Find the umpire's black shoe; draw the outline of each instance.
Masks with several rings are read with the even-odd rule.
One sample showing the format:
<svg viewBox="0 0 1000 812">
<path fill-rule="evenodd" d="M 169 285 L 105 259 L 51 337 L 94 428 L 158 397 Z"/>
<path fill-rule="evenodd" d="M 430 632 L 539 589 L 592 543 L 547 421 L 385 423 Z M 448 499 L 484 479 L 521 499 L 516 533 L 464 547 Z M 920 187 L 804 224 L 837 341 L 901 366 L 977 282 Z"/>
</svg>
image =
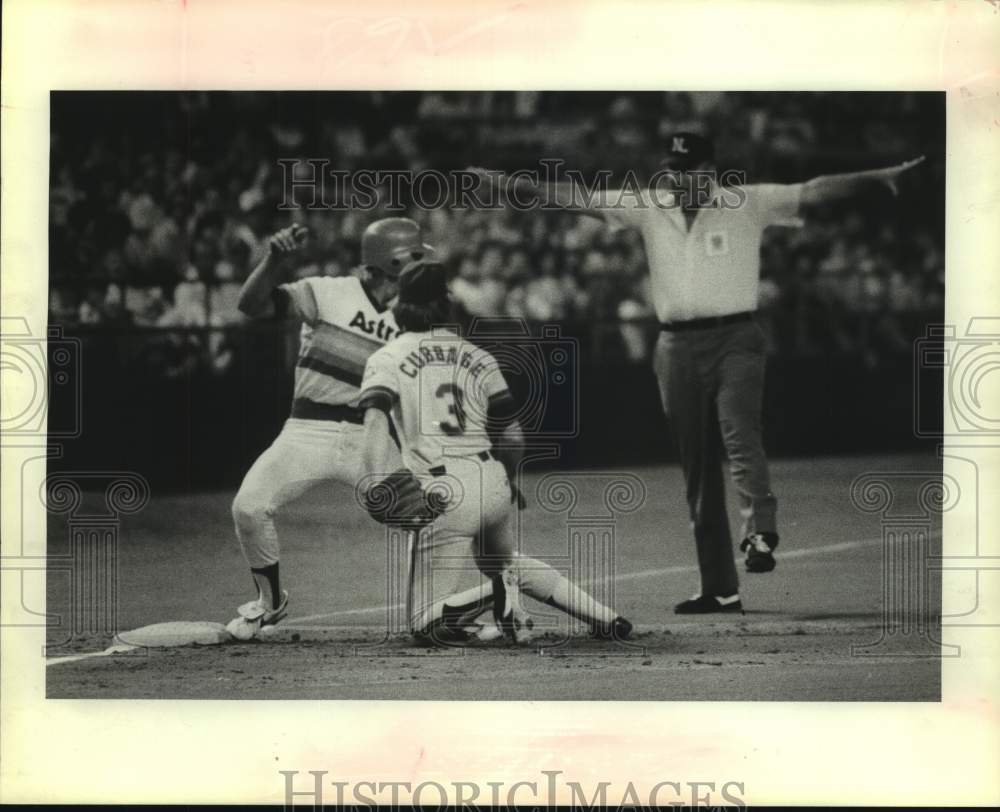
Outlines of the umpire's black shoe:
<svg viewBox="0 0 1000 812">
<path fill-rule="evenodd" d="M 674 607 L 675 614 L 697 614 L 742 612 L 742 606 L 738 593 L 730 596 L 711 596 L 699 595 L 678 604 Z"/>
<path fill-rule="evenodd" d="M 621 616 L 617 616 L 609 623 L 594 623 L 591 627 L 591 636 L 597 639 L 622 641 L 630 639 L 633 629 L 633 624 Z"/>
<path fill-rule="evenodd" d="M 777 533 L 771 532 L 758 532 L 750 535 L 741 542 L 740 550 L 746 552 L 745 567 L 748 572 L 755 573 L 771 572 L 775 567 L 776 563 L 773 554 L 773 550 L 777 547 L 779 538 Z"/>
</svg>

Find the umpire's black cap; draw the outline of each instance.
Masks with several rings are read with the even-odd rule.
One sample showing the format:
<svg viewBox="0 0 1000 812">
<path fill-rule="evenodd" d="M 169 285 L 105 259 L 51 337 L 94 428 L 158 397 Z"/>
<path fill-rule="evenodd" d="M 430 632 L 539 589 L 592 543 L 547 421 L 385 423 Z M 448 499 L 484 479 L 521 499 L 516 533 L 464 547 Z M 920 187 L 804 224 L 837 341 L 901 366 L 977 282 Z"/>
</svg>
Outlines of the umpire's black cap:
<svg viewBox="0 0 1000 812">
<path fill-rule="evenodd" d="M 448 295 L 448 271 L 440 262 L 421 260 L 408 263 L 401 272 L 398 281 L 398 301 L 407 304 L 424 305 L 447 299 Z"/>
<path fill-rule="evenodd" d="M 701 134 L 689 132 L 679 132 L 668 136 L 667 143 L 668 152 L 665 158 L 660 163 L 661 168 L 685 171 L 695 168 L 703 163 L 713 163 L 715 158 L 714 142 L 709 137 Z"/>
</svg>

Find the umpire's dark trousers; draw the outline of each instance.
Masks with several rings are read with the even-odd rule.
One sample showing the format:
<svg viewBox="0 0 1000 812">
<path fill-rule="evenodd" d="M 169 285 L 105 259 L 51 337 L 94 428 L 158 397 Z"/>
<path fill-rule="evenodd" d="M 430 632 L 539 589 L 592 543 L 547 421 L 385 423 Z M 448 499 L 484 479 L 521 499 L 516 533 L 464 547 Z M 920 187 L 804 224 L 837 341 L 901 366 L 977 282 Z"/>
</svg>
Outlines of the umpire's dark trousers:
<svg viewBox="0 0 1000 812">
<path fill-rule="evenodd" d="M 727 596 L 736 593 L 738 585 L 734 546 L 728 521 L 722 465 L 722 451 L 728 455 L 732 477 L 739 494 L 743 525 L 740 538 L 755 532 L 776 532 L 776 500 L 771 490 L 767 463 L 762 444 L 761 414 L 765 364 L 765 338 L 756 321 L 748 320 L 737 323 L 660 332 L 653 360 L 664 409 L 677 440 L 686 484 L 686 495 L 696 543 L 703 595 Z"/>
</svg>

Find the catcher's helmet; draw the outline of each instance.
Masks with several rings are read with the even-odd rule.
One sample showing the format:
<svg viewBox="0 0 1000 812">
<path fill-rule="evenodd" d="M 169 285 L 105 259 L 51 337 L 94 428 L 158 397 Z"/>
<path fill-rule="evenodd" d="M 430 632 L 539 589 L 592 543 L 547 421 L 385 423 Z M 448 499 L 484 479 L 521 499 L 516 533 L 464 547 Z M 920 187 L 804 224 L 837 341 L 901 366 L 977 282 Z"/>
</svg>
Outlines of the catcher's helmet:
<svg viewBox="0 0 1000 812">
<path fill-rule="evenodd" d="M 417 261 L 407 264 L 399 276 L 399 287 L 398 298 L 399 302 L 407 304 L 425 305 L 440 302 L 447 302 L 448 298 L 447 270 L 442 264 L 433 260 L 428 261 Z"/>
<path fill-rule="evenodd" d="M 363 233 L 361 244 L 362 265 L 375 268 L 392 277 L 396 277 L 407 263 L 433 257 L 433 248 L 423 242 L 420 226 L 410 218 L 383 218 L 370 224 Z"/>
</svg>

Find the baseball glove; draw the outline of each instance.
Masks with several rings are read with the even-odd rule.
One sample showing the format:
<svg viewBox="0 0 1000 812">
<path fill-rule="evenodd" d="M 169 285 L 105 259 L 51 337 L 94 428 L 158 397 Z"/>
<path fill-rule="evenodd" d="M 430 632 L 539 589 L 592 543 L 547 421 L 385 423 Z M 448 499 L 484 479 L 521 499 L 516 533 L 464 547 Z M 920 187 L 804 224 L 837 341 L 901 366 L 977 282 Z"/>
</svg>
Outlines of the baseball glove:
<svg viewBox="0 0 1000 812">
<path fill-rule="evenodd" d="M 363 495 L 365 509 L 376 521 L 383 524 L 411 528 L 418 528 L 428 524 L 444 512 L 445 506 L 440 498 L 425 492 L 416 476 L 409 469 L 401 468 L 370 487 Z"/>
</svg>

